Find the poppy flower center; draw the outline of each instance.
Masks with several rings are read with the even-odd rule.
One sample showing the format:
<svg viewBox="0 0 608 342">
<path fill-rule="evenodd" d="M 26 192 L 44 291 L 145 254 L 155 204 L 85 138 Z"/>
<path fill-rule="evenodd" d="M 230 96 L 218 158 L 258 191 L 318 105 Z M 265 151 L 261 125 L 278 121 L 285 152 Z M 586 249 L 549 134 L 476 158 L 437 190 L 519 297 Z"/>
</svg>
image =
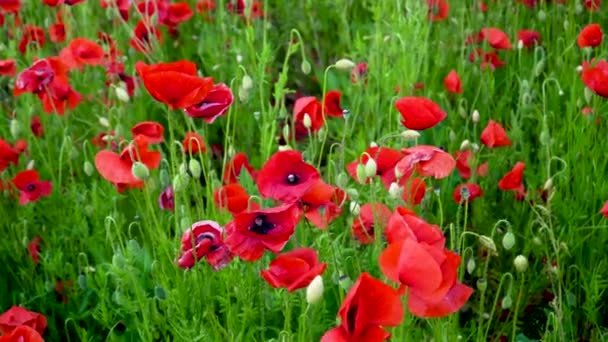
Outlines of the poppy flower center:
<svg viewBox="0 0 608 342">
<path fill-rule="evenodd" d="M 288 174 L 286 178 L 286 182 L 291 185 L 299 184 L 298 183 L 300 179 L 300 178 L 298 175 L 292 173 Z"/>
<path fill-rule="evenodd" d="M 26 191 L 33 192 L 35 189 L 36 191 L 36 185 L 32 183 L 30 184 L 28 184 L 26 189 L 28 190 Z"/>
<path fill-rule="evenodd" d="M 213 234 L 209 233 L 202 233 L 198 235 L 197 235 L 196 239 L 196 243 L 197 245 L 203 241 L 203 240 L 208 239 L 213 240 L 214 237 Z"/>
<path fill-rule="evenodd" d="M 275 225 L 272 223 L 267 221 L 267 219 L 265 215 L 257 215 L 253 221 L 253 225 L 249 227 L 249 231 L 251 231 L 257 234 L 265 235 L 269 233 L 274 227 Z"/>
</svg>

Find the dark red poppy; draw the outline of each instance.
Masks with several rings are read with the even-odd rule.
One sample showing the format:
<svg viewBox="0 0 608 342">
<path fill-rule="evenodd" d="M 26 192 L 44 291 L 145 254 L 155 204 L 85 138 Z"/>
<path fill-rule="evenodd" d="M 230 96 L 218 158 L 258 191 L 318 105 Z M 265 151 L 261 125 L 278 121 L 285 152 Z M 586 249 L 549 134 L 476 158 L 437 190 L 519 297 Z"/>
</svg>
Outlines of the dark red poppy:
<svg viewBox="0 0 608 342">
<path fill-rule="evenodd" d="M 521 41 L 524 47 L 530 48 L 535 46 L 536 45 L 540 44 L 540 35 L 537 31 L 529 30 L 520 30 L 518 33 L 518 41 Z"/>
<path fill-rule="evenodd" d="M 240 152 L 235 154 L 231 160 L 227 162 L 224 171 L 223 176 L 223 180 L 225 184 L 237 183 L 243 168 L 249 173 L 254 180 L 257 178 L 258 172 L 249 164 L 248 159 L 246 154 Z"/>
<path fill-rule="evenodd" d="M 42 240 L 41 240 L 40 236 L 37 236 L 32 239 L 28 245 L 28 250 L 34 264 L 38 264 L 40 261 L 40 244 Z"/>
<path fill-rule="evenodd" d="M 602 207 L 600 211 L 600 215 L 601 213 L 604 217 L 608 218 L 608 201 L 606 201 Z"/>
<path fill-rule="evenodd" d="M 104 57 L 105 53 L 102 47 L 95 42 L 84 38 L 76 38 L 71 40 L 67 47 L 61 50 L 59 56 L 64 64 L 70 69 L 77 69 L 82 70 L 84 65 L 95 66 L 104 64 Z"/>
<path fill-rule="evenodd" d="M 0 76 L 6 76 L 11 77 L 16 75 L 16 64 L 14 59 L 9 59 L 5 60 L 0 60 Z"/>
<path fill-rule="evenodd" d="M 9 333 L 0 336 L 0 342 L 44 342 L 44 340 L 40 334 L 35 330 L 26 325 L 23 325 L 16 328 Z"/>
<path fill-rule="evenodd" d="M 232 0 L 227 3 L 227 7 L 228 11 L 236 13 L 240 15 L 244 19 L 248 21 L 254 19 L 263 17 L 262 2 L 256 1 L 251 2 L 249 10 L 247 7 L 247 3 L 243 0 Z"/>
<path fill-rule="evenodd" d="M 4 171 L 11 163 L 16 166 L 18 163 L 20 153 L 12 146 L 7 142 L 0 138 L 0 172 Z"/>
<path fill-rule="evenodd" d="M 445 119 L 447 115 L 438 105 L 429 99 L 424 97 L 417 97 L 411 96 L 398 99 L 395 103 L 395 106 L 400 113 L 402 118 L 401 122 L 406 128 L 416 130 L 424 130 L 435 126 Z"/>
<path fill-rule="evenodd" d="M 247 192 L 241 185 L 237 183 L 225 185 L 216 189 L 214 193 L 214 201 L 217 207 L 220 209 L 228 210 L 232 215 L 236 215 L 244 211 L 251 210 L 258 210 L 259 206 L 256 202 L 250 200 L 251 196 Z"/>
<path fill-rule="evenodd" d="M 341 214 L 343 205 L 348 196 L 342 189 L 328 184 L 322 180 L 318 180 L 300 199 L 304 215 L 311 224 L 321 229 L 326 229 L 329 224 L 330 223 Z"/>
<path fill-rule="evenodd" d="M 485 129 L 482 131 L 480 139 L 483 144 L 490 148 L 507 146 L 511 146 L 512 144 L 503 127 L 498 123 L 490 119 Z"/>
<path fill-rule="evenodd" d="M 325 108 L 325 115 L 336 117 L 343 117 L 343 110 L 340 103 L 342 93 L 337 90 L 332 90 L 327 92 L 323 101 L 323 104 Z"/>
<path fill-rule="evenodd" d="M 457 272 L 462 258 L 454 253 L 443 248 L 439 248 L 413 238 L 406 238 L 390 244 L 381 254 L 379 260 L 380 268 L 386 277 L 408 289 L 408 310 L 415 316 L 427 318 L 446 316 L 457 311 L 467 302 L 473 291 L 470 287 L 457 282 Z"/>
<path fill-rule="evenodd" d="M 183 144 L 184 152 L 192 155 L 200 153 L 204 154 L 207 148 L 202 137 L 198 133 L 194 132 L 187 132 L 182 143 Z"/>
<path fill-rule="evenodd" d="M 383 327 L 400 325 L 404 315 L 400 297 L 393 288 L 365 272 L 364 271 L 350 289 L 343 302 L 338 312 L 341 322 L 340 326 L 330 330 L 322 336 L 321 342 L 380 342 L 389 339 L 391 334 L 383 329 Z"/>
<path fill-rule="evenodd" d="M 308 286 L 315 277 L 322 274 L 325 270 L 327 265 L 324 263 L 319 263 L 318 256 L 315 250 L 311 248 L 298 248 L 291 251 L 277 255 L 275 259 L 271 261 L 268 269 L 261 271 L 261 276 L 274 288 L 286 288 L 289 293 Z"/>
<path fill-rule="evenodd" d="M 593 12 L 598 11 L 600 8 L 601 4 L 601 0 L 584 0 L 584 5 L 587 9 L 588 11 Z"/>
<path fill-rule="evenodd" d="M 295 231 L 295 228 L 301 217 L 301 212 L 297 204 L 291 204 L 269 209 L 262 209 L 253 211 L 243 212 L 235 216 L 233 220 L 226 225 L 226 232 L 227 234 L 225 242 L 231 252 L 237 255 L 242 259 L 248 261 L 255 261 L 262 257 L 265 249 L 269 250 L 274 253 L 280 252 L 287 243 Z"/>
<path fill-rule="evenodd" d="M 19 204 L 24 205 L 31 202 L 36 202 L 42 197 L 47 197 L 51 194 L 52 188 L 51 182 L 47 181 L 40 181 L 40 176 L 36 170 L 26 170 L 20 172 L 14 177 L 12 181 L 16 188 L 20 191 L 19 196 Z"/>
<path fill-rule="evenodd" d="M 359 214 L 354 220 L 351 228 L 353 236 L 362 244 L 370 244 L 374 242 L 375 238 L 375 232 L 383 232 L 387 226 L 391 213 L 390 209 L 386 205 L 379 203 L 368 203 L 361 206 Z"/>
<path fill-rule="evenodd" d="M 458 74 L 455 70 L 451 70 L 448 75 L 444 78 L 443 82 L 446 89 L 449 93 L 458 94 L 462 94 L 463 92 L 462 83 L 460 78 Z"/>
<path fill-rule="evenodd" d="M 132 127 L 131 132 L 133 136 L 140 135 L 146 139 L 149 144 L 153 144 L 160 143 L 164 141 L 163 132 L 164 134 L 164 127 L 160 123 L 152 121 L 144 121 L 146 122 L 141 122 Z"/>
<path fill-rule="evenodd" d="M 523 174 L 525 167 L 525 162 L 517 162 L 513 169 L 506 174 L 499 182 L 498 185 L 499 189 L 504 191 L 511 190 L 519 191 L 520 192 L 524 190 L 524 186 L 522 182 L 523 178 Z"/>
<path fill-rule="evenodd" d="M 278 151 L 268 159 L 257 175 L 256 181 L 260 194 L 266 198 L 270 198 L 287 203 L 291 203 L 300 199 L 320 178 L 319 171 L 313 166 L 303 161 L 301 153 L 294 150 Z"/>
<path fill-rule="evenodd" d="M 441 229 L 439 226 L 428 223 L 414 212 L 402 207 L 398 207 L 389 219 L 388 226 L 384 233 L 389 244 L 409 238 L 415 239 L 417 241 L 424 242 L 431 246 L 441 249 L 445 247 L 445 238 Z"/>
<path fill-rule="evenodd" d="M 600 60 L 596 65 L 592 67 L 588 62 L 583 62 L 583 70 L 581 76 L 582 80 L 586 86 L 600 96 L 608 98 L 608 63 L 604 60 Z"/>
<path fill-rule="evenodd" d="M 166 104 L 172 109 L 183 109 L 201 103 L 213 88 L 213 79 L 209 77 L 203 78 L 197 76 L 196 65 L 189 61 L 184 60 L 176 62 L 147 65 L 139 60 L 136 64 L 135 68 L 142 80 L 146 89 L 152 97 L 158 101 Z M 172 86 L 179 83 L 179 87 Z"/>
<path fill-rule="evenodd" d="M 586 26 L 582 29 L 577 38 L 577 42 L 578 46 L 582 48 L 587 47 L 595 47 L 600 45 L 602 41 L 603 37 L 603 33 L 599 24 L 594 23 Z"/>
<path fill-rule="evenodd" d="M 494 48 L 500 50 L 502 49 L 507 50 L 512 49 L 512 46 L 506 33 L 500 29 L 493 27 L 483 28 L 481 31 L 481 37 L 488 42 L 489 45 Z"/>
<path fill-rule="evenodd" d="M 0 316 L 0 332 L 4 335 L 10 335 L 12 331 L 21 326 L 27 326 L 33 329 L 40 334 L 44 334 L 47 326 L 47 320 L 45 316 L 18 306 L 13 306 L 1 315 Z"/>
<path fill-rule="evenodd" d="M 45 38 L 44 31 L 41 27 L 30 25 L 26 25 L 23 30 L 22 37 L 20 41 L 18 46 L 18 50 L 24 55 L 29 45 L 34 44 L 38 46 L 39 48 L 43 48 L 45 43 Z"/>
<path fill-rule="evenodd" d="M 356 171 L 359 164 L 365 165 L 371 157 L 376 163 L 376 175 L 381 177 L 383 183 L 387 189 L 389 188 L 391 183 L 397 180 L 394 167 L 402 159 L 404 155 L 398 150 L 386 147 L 381 147 L 371 147 L 366 149 L 364 153 L 363 152 L 358 160 L 350 163 L 346 166 L 346 170 L 352 178 L 359 182 L 363 180 L 359 180 Z M 369 183 L 371 179 L 368 179 L 364 182 Z"/>
<path fill-rule="evenodd" d="M 172 186 L 167 186 L 160 194 L 158 200 L 159 207 L 163 210 L 175 211 L 174 210 L 175 206 L 175 202 L 173 189 Z"/>
<path fill-rule="evenodd" d="M 401 177 L 399 181 L 399 185 L 403 187 L 402 198 L 404 202 L 410 205 L 417 205 L 421 203 L 426 193 L 426 184 L 424 179 L 416 177 L 410 178 Z"/>
<path fill-rule="evenodd" d="M 449 3 L 445 0 L 427 0 L 428 10 L 428 19 L 434 22 L 438 22 L 447 19 L 449 12 Z"/>
<path fill-rule="evenodd" d="M 222 239 L 223 229 L 217 222 L 207 220 L 194 223 L 182 236 L 181 243 L 181 254 L 177 261 L 179 267 L 188 269 L 193 267 L 198 260 L 205 258 L 215 271 L 222 269 L 232 260 L 233 256 Z"/>
<path fill-rule="evenodd" d="M 365 84 L 367 83 L 366 77 L 368 72 L 368 67 L 366 63 L 365 62 L 361 62 L 356 65 L 351 72 L 351 77 L 350 75 L 351 83 L 356 84 L 362 83 Z"/>
<path fill-rule="evenodd" d="M 223 83 L 213 85 L 213 87 L 201 102 L 186 108 L 184 110 L 189 117 L 205 119 L 206 123 L 211 124 L 219 117 L 225 114 L 234 100 L 233 94 L 230 88 Z"/>
<path fill-rule="evenodd" d="M 475 199 L 483 195 L 483 191 L 478 184 L 468 183 L 470 184 L 460 184 L 454 189 L 453 198 L 456 203 L 459 204 L 469 203 Z"/>
<path fill-rule="evenodd" d="M 293 113 L 295 122 L 295 131 L 296 137 L 300 137 L 307 136 L 311 132 L 315 132 L 321 129 L 325 122 L 322 111 L 323 109 L 322 104 L 313 96 L 309 96 L 303 97 L 297 99 L 294 105 Z M 304 120 L 309 120 L 309 127 L 308 127 Z M 309 119 L 304 119 L 306 115 Z"/>
<path fill-rule="evenodd" d="M 151 51 L 155 43 L 160 45 L 163 41 L 161 33 L 155 26 L 151 24 L 146 20 L 142 18 L 137 24 L 134 29 L 132 38 L 130 40 L 129 44 L 137 51 L 145 54 Z"/>
<path fill-rule="evenodd" d="M 404 177 L 409 178 L 415 170 L 421 177 L 433 177 L 439 179 L 449 176 L 456 166 L 456 162 L 450 154 L 437 147 L 426 145 L 419 145 L 409 148 L 401 149 L 405 156 L 395 165 L 395 172 Z"/>
</svg>

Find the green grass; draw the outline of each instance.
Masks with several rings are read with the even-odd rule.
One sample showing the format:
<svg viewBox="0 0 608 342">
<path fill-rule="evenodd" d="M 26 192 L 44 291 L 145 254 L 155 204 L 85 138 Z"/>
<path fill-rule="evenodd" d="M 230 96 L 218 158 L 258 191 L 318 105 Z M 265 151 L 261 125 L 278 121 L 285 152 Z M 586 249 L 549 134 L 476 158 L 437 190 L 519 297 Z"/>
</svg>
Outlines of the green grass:
<svg viewBox="0 0 608 342">
<path fill-rule="evenodd" d="M 230 86 L 236 98 L 227 115 L 210 125 L 155 102 L 141 85 L 130 102 L 104 106 L 100 98 L 116 98 L 100 66 L 70 73 L 70 84 L 86 98 L 77 108 L 63 116 L 43 114 L 40 101 L 31 93 L 12 98 L 13 78 L 0 76 L 1 138 L 12 143 L 25 138 L 30 152 L 0 175 L 0 180 L 9 180 L 31 160 L 43 179 L 54 183 L 51 197 L 23 206 L 7 193 L 0 200 L 0 313 L 17 304 L 48 317 L 47 341 L 315 341 L 337 324 L 336 315 L 349 286 L 364 271 L 386 281 L 377 264 L 385 242 L 362 246 L 350 237 L 353 218 L 348 209 L 323 232 L 302 221 L 284 252 L 300 246 L 313 247 L 328 266 L 324 274 L 325 291 L 322 303 L 308 306 L 303 289 L 292 293 L 272 288 L 258 275 L 274 257 L 270 252 L 253 264 L 237 259 L 217 273 L 202 260 L 191 271 L 176 267 L 182 232 L 198 220 L 214 220 L 224 225 L 232 218 L 214 207 L 212 194 L 220 183 L 225 159 L 202 154 L 204 185 L 194 178 L 176 194 L 175 213 L 158 209 L 157 197 L 187 159 L 173 140 L 181 141 L 186 131 L 198 131 L 208 145 L 221 144 L 225 151 L 245 152 L 258 170 L 278 148 L 279 122 L 292 115 L 289 99 L 295 92 L 320 98 L 327 90 L 342 90 L 344 107 L 351 112 L 347 120 L 329 117 L 322 132 L 289 145 L 303 153 L 306 161 L 319 166 L 324 181 L 335 185 L 345 176 L 345 165 L 354 160 L 373 142 L 398 149 L 414 145 L 398 136 L 403 130 L 393 101 L 410 93 L 414 82 L 426 84 L 415 94 L 435 100 L 449 115 L 439 126 L 423 131 L 415 143 L 440 146 L 453 154 L 465 138 L 476 144 L 489 118 L 502 123 L 514 145 L 508 147 L 480 150 L 474 163 L 489 161 L 489 176 L 470 180 L 482 186 L 485 195 L 463 208 L 452 201 L 453 188 L 463 181 L 456 171 L 444 180 L 427 180 L 427 197 L 416 210 L 422 218 L 443 228 L 450 248 L 464 256 L 458 277 L 476 290 L 461 312 L 441 319 L 419 319 L 407 313 L 401 326 L 390 329 L 394 341 L 452 340 L 495 341 L 502 335 L 513 341 L 540 340 L 546 341 L 605 340 L 608 335 L 608 262 L 605 251 L 608 224 L 598 212 L 608 197 L 605 113 L 608 101 L 594 94 L 586 101 L 584 87 L 576 68 L 585 59 L 606 57 L 605 43 L 587 53 L 576 45 L 577 33 L 590 22 L 603 24 L 606 8 L 594 13 L 571 5 L 542 4 L 533 10 L 511 1 L 488 3 L 489 11 L 480 14 L 475 1 L 452 1 L 449 19 L 435 23 L 427 21 L 425 1 L 409 0 L 383 1 L 264 1 L 264 17 L 249 22 L 225 10 L 225 1 L 219 1 L 211 22 L 198 14 L 178 27 L 179 36 L 171 39 L 163 27 L 164 42 L 147 57 L 128 47 L 129 36 L 139 17 L 133 8 L 129 22 L 122 22 L 114 10 L 102 10 L 97 0 L 60 8 L 69 13 L 67 41 L 78 36 L 95 40 L 99 31 L 110 33 L 124 53 L 127 73 L 133 75 L 135 61 L 167 62 L 185 59 L 195 62 L 202 73 Z M 165 128 L 161 167 L 153 171 L 144 189 L 120 193 L 96 172 L 88 176 L 83 167 L 99 150 L 89 142 L 98 133 L 112 129 L 128 137 L 131 126 L 143 120 L 159 121 Z M 515 47 L 518 29 L 537 29 L 542 39 L 541 47 L 499 52 L 508 65 L 492 72 L 467 61 L 472 48 L 463 44 L 465 37 L 485 27 L 503 28 Z M 6 16 L 0 35 L 6 37 L 11 30 L 16 38 L 1 41 L 1 59 L 15 58 L 19 72 L 32 64 L 33 58 L 55 55 L 66 45 L 49 43 L 22 56 L 16 48 L 22 28 L 13 28 L 13 16 Z M 393 209 L 402 203 L 390 197 L 379 181 L 364 187 L 349 177 L 346 187 L 359 204 L 377 200 Z M 526 163 L 524 183 L 530 195 L 525 202 L 516 201 L 512 193 L 500 191 L 496 185 L 518 160 Z M 24 1 L 20 15 L 25 24 L 45 25 L 54 22 L 55 10 L 36 1 Z M 349 73 L 331 67 L 341 57 L 368 64 L 367 84 L 351 84 Z M 452 68 L 459 71 L 465 94 L 455 96 L 444 91 L 443 79 Z M 41 263 L 33 264 L 26 246 L 34 236 L 41 236 Z M 39 115 L 46 132 L 38 139 L 28 129 L 32 116 Z M 241 101 L 237 94 L 246 74 L 254 81 L 246 100 Z M 490 256 L 474 234 L 493 238 L 497 252 Z M 512 262 L 520 253 L 529 259 L 528 270 L 517 273 Z M 514 247 L 507 251 L 500 242 L 508 228 L 517 238 Z M 547 203 L 536 192 L 551 178 L 554 184 Z M 59 281 L 69 281 L 64 302 L 54 289 Z M 13 137 L 8 118 L 12 112 L 22 129 Z M 500 308 L 506 297 L 513 301 L 510 311 Z M 470 116 L 477 109 L 482 120 L 475 125 Z M 581 115 L 584 106 L 593 107 L 592 115 Z M 476 265 L 471 274 L 465 270 L 472 259 Z M 110 127 L 100 126 L 99 117 L 108 119 Z M 310 74 L 302 72 L 304 62 L 312 66 Z M 488 288 L 480 291 L 478 284 L 485 281 Z M 255 194 L 254 183 L 245 187 Z"/>
</svg>

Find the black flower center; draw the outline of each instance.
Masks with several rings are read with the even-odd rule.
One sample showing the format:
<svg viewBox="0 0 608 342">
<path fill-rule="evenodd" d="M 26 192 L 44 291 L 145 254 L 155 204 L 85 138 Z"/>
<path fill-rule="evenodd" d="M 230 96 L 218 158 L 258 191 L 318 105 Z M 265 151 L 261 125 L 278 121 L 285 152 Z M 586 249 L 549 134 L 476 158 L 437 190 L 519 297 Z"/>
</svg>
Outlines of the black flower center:
<svg viewBox="0 0 608 342">
<path fill-rule="evenodd" d="M 208 239 L 212 240 L 212 242 L 214 238 L 213 234 L 209 233 L 200 233 L 196 238 L 196 243 L 197 245 L 203 241 L 203 240 Z"/>
<path fill-rule="evenodd" d="M 253 221 L 253 225 L 249 227 L 249 231 L 251 231 L 257 234 L 265 235 L 269 233 L 274 227 L 275 225 L 267 220 L 266 216 L 264 215 L 257 215 Z"/>
<path fill-rule="evenodd" d="M 292 173 L 288 174 L 286 178 L 286 182 L 291 185 L 299 184 L 298 183 L 300 179 L 300 178 L 298 175 Z"/>
<path fill-rule="evenodd" d="M 36 185 L 32 183 L 31 183 L 27 185 L 27 191 L 32 192 L 36 190 Z"/>
</svg>

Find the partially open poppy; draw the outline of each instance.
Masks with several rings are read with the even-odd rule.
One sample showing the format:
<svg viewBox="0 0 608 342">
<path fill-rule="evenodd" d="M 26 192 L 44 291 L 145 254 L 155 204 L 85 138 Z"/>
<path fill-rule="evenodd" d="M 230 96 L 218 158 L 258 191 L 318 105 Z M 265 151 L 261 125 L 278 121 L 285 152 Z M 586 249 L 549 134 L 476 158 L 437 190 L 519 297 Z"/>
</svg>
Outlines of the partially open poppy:
<svg viewBox="0 0 608 342">
<path fill-rule="evenodd" d="M 39 116 L 33 116 L 30 124 L 30 128 L 33 134 L 37 137 L 42 137 L 44 134 L 44 127 L 41 122 Z"/>
<path fill-rule="evenodd" d="M 444 85 L 446 89 L 449 93 L 458 94 L 462 94 L 463 92 L 462 83 L 460 78 L 458 74 L 455 70 L 451 70 L 448 75 L 444 78 Z"/>
<path fill-rule="evenodd" d="M 105 53 L 102 47 L 95 42 L 84 38 L 75 38 L 63 49 L 61 51 L 59 56 L 63 62 L 70 69 L 77 69 L 82 70 L 84 65 L 95 66 L 104 64 L 104 57 Z"/>
<path fill-rule="evenodd" d="M 36 202 L 42 197 L 47 197 L 51 194 L 52 188 L 51 182 L 47 181 L 40 181 L 40 176 L 36 170 L 26 170 L 20 172 L 13 178 L 12 182 L 19 191 L 19 204 L 24 205 L 31 202 Z"/>
<path fill-rule="evenodd" d="M 586 86 L 600 96 L 608 98 L 608 64 L 605 60 L 601 60 L 594 66 L 590 66 L 590 64 L 586 62 L 583 62 L 583 70 L 581 74 L 582 80 Z"/>
<path fill-rule="evenodd" d="M 247 210 L 256 210 L 260 208 L 256 201 L 250 201 L 251 196 L 247 192 L 241 185 L 237 183 L 232 184 L 224 185 L 215 190 L 214 195 L 214 202 L 218 208 L 228 210 L 233 216 Z"/>
<path fill-rule="evenodd" d="M 343 205 L 348 196 L 342 189 L 333 186 L 326 183 L 322 180 L 318 180 L 300 199 L 301 204 L 305 216 L 310 223 L 320 229 L 326 229 L 330 222 L 336 218 L 341 214 Z"/>
<path fill-rule="evenodd" d="M 194 14 L 188 2 L 180 2 L 178 3 L 170 3 L 167 9 L 167 14 L 162 23 L 173 29 L 178 25 L 183 22 L 190 20 Z"/>
<path fill-rule="evenodd" d="M 202 78 L 198 77 L 195 63 L 183 60 L 176 62 L 147 65 L 139 60 L 136 64 L 135 67 L 143 82 L 146 89 L 153 98 L 158 101 L 166 104 L 172 109 L 180 109 L 193 106 L 203 101 L 213 87 L 213 81 L 211 77 Z M 179 87 L 172 86 L 179 83 Z"/>
<path fill-rule="evenodd" d="M 606 201 L 602 207 L 600 211 L 600 212 L 604 217 L 608 218 L 608 201 Z"/>
<path fill-rule="evenodd" d="M 0 331 L 4 335 L 9 335 L 16 329 L 21 326 L 26 326 L 43 335 L 47 326 L 47 320 L 45 316 L 35 312 L 30 311 L 22 307 L 17 306 L 13 306 L 1 315 L 0 316 Z"/>
<path fill-rule="evenodd" d="M 424 179 L 416 177 L 412 178 L 401 177 L 399 180 L 399 185 L 403 187 L 402 198 L 404 202 L 410 205 L 417 205 L 421 203 L 426 193 L 426 184 Z"/>
<path fill-rule="evenodd" d="M 294 105 L 293 113 L 293 117 L 295 121 L 295 130 L 296 138 L 307 136 L 311 132 L 315 132 L 321 129 L 325 122 L 322 111 L 324 106 L 313 96 L 308 96 L 306 97 L 302 97 L 297 99 Z"/>
<path fill-rule="evenodd" d="M 445 238 L 441 229 L 439 226 L 429 223 L 417 215 L 412 211 L 402 207 L 398 207 L 389 219 L 388 226 L 384 232 L 384 233 L 389 244 L 409 238 L 413 238 L 417 241 L 424 242 L 434 247 L 441 248 L 445 248 Z"/>
<path fill-rule="evenodd" d="M 222 237 L 223 229 L 217 222 L 207 220 L 194 223 L 183 235 L 181 241 L 181 249 L 182 253 L 177 262 L 180 268 L 192 268 L 198 260 L 205 258 L 210 265 L 217 271 L 223 268 L 232 260 L 233 256 L 224 243 Z"/>
<path fill-rule="evenodd" d="M 332 90 L 327 92 L 324 98 L 323 103 L 325 110 L 325 115 L 336 117 L 343 117 L 343 110 L 340 104 L 341 98 L 342 93 L 337 90 Z"/>
<path fill-rule="evenodd" d="M 449 176 L 456 166 L 456 162 L 451 155 L 439 148 L 427 145 L 420 145 L 409 148 L 401 149 L 405 156 L 395 165 L 395 171 L 402 177 L 409 178 L 415 170 L 420 176 L 427 177 L 433 177 L 439 179 Z"/>
<path fill-rule="evenodd" d="M 385 205 L 381 203 L 366 203 L 360 207 L 360 211 L 358 216 L 354 220 L 351 228 L 353 236 L 362 244 L 372 244 L 375 240 L 375 232 L 383 232 L 387 226 L 391 213 L 390 209 Z"/>
<path fill-rule="evenodd" d="M 30 92 L 36 94 L 45 92 L 46 87 L 54 81 L 60 81 L 63 83 L 67 83 L 68 81 L 66 73 L 68 68 L 56 57 L 50 57 L 37 60 L 31 66 L 24 70 L 18 75 L 14 85 L 13 94 L 14 96 L 18 96 L 26 92 Z"/>
<path fill-rule="evenodd" d="M 41 240 L 40 236 L 35 236 L 30 242 L 28 245 L 28 250 L 34 264 L 38 264 L 40 261 L 40 244 Z"/>
<path fill-rule="evenodd" d="M 140 135 L 146 139 L 149 144 L 153 144 L 160 143 L 164 141 L 163 132 L 164 134 L 164 127 L 160 123 L 152 121 L 144 121 L 146 122 L 141 122 L 132 127 L 131 131 L 134 136 Z"/>
<path fill-rule="evenodd" d="M 233 94 L 230 88 L 223 83 L 213 85 L 213 87 L 201 102 L 183 109 L 189 117 L 205 119 L 206 123 L 211 124 L 219 117 L 225 114 L 234 100 Z"/>
<path fill-rule="evenodd" d="M 21 54 L 25 54 L 28 46 L 31 45 L 35 45 L 40 48 L 43 48 L 45 43 L 45 38 L 44 31 L 41 27 L 37 26 L 30 25 L 26 25 L 23 30 L 23 35 L 21 41 L 19 42 L 18 49 L 21 53 Z"/>
<path fill-rule="evenodd" d="M 226 225 L 226 232 L 227 234 L 225 242 L 231 252 L 237 255 L 242 259 L 248 261 L 254 261 L 260 259 L 266 249 L 276 253 L 280 252 L 287 243 L 295 231 L 295 228 L 301 217 L 301 212 L 297 204 L 291 204 L 273 208 L 242 212 L 235 216 L 233 220 Z"/>
<path fill-rule="evenodd" d="M 449 3 L 445 0 L 427 0 L 428 10 L 428 19 L 434 22 L 444 21 L 449 15 Z"/>
<path fill-rule="evenodd" d="M 488 28 L 483 28 L 481 31 L 481 35 L 482 39 L 486 40 L 490 46 L 498 50 L 503 49 L 508 50 L 513 48 L 506 33 L 500 29 L 493 27 Z"/>
<path fill-rule="evenodd" d="M 481 134 L 480 141 L 485 145 L 490 148 L 507 146 L 511 146 L 512 144 L 503 127 L 498 123 L 492 120 L 490 120 L 485 128 Z"/>
<path fill-rule="evenodd" d="M 159 207 L 163 210 L 175 211 L 174 210 L 175 206 L 175 202 L 173 189 L 172 186 L 167 186 L 160 194 L 158 199 Z"/>
<path fill-rule="evenodd" d="M 43 110 L 47 113 L 51 113 L 55 112 L 59 115 L 63 115 L 67 109 L 75 109 L 82 100 L 82 95 L 71 87 L 68 83 L 61 82 L 60 80 L 56 79 L 48 86 L 46 91 L 38 94 L 38 96 L 42 102 Z"/>
<path fill-rule="evenodd" d="M 537 31 L 529 30 L 520 30 L 518 33 L 518 41 L 521 41 L 524 47 L 531 48 L 535 46 L 536 45 L 540 44 L 540 35 Z"/>
<path fill-rule="evenodd" d="M 130 41 L 130 46 L 134 48 L 136 51 L 144 53 L 149 53 L 152 49 L 155 40 L 159 45 L 162 41 L 162 36 L 160 31 L 153 25 L 149 23 L 146 19 L 141 19 L 137 24 L 133 32 L 133 36 Z"/>
<path fill-rule="evenodd" d="M 398 99 L 395 103 L 395 106 L 400 113 L 402 118 L 401 122 L 406 128 L 416 130 L 424 130 L 435 126 L 445 119 L 447 115 L 438 105 L 429 99 L 424 97 L 417 97 L 411 96 Z"/>
<path fill-rule="evenodd" d="M 257 175 L 256 182 L 261 195 L 266 198 L 270 198 L 287 203 L 295 202 L 303 196 L 320 177 L 319 171 L 313 166 L 303 161 L 301 153 L 294 150 L 279 151 L 269 158 Z"/>
<path fill-rule="evenodd" d="M 524 190 L 524 186 L 522 181 L 523 179 L 523 174 L 525 166 L 525 162 L 517 162 L 513 169 L 506 174 L 499 182 L 498 185 L 499 189 L 505 191 L 509 190 L 522 191 Z"/>
<path fill-rule="evenodd" d="M 324 263 L 319 263 L 318 256 L 315 250 L 311 248 L 298 248 L 291 251 L 277 255 L 275 259 L 271 261 L 268 269 L 261 271 L 261 275 L 273 288 L 285 288 L 290 292 L 303 288 L 309 285 L 312 280 L 317 276 L 322 274 L 325 270 L 327 265 Z"/>
</svg>

